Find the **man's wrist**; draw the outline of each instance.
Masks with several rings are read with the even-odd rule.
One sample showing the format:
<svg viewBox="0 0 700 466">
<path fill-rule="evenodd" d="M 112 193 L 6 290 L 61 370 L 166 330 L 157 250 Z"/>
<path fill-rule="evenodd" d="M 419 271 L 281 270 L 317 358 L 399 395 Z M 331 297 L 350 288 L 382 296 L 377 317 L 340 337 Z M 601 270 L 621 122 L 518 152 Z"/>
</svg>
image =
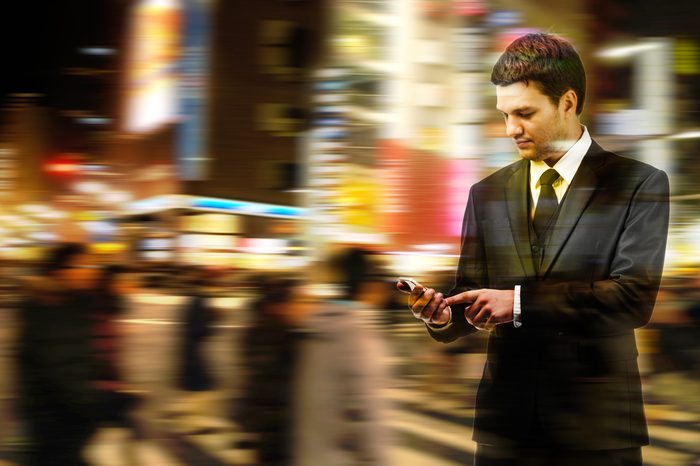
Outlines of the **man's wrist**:
<svg viewBox="0 0 700 466">
<path fill-rule="evenodd" d="M 444 323 L 440 324 L 431 322 L 426 322 L 426 323 L 429 327 L 433 329 L 438 330 L 444 329 L 448 327 L 452 324 L 452 313 L 451 308 L 448 308 L 449 316 L 448 321 Z"/>
<path fill-rule="evenodd" d="M 522 326 L 522 314 L 520 294 L 521 292 L 521 285 L 515 285 L 514 289 L 513 304 L 513 323 L 514 327 L 518 328 Z"/>
</svg>

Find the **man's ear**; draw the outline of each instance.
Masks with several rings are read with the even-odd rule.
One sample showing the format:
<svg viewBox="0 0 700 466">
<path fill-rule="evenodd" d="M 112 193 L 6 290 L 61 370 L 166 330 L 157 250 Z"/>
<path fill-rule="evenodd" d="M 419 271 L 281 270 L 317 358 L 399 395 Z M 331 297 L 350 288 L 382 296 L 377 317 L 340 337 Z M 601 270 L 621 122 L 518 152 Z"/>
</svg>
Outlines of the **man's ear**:
<svg viewBox="0 0 700 466">
<path fill-rule="evenodd" d="M 576 116 L 576 111 L 578 98 L 577 94 L 571 89 L 569 89 L 561 96 L 560 101 L 560 105 L 565 113 L 571 113 Z"/>
</svg>

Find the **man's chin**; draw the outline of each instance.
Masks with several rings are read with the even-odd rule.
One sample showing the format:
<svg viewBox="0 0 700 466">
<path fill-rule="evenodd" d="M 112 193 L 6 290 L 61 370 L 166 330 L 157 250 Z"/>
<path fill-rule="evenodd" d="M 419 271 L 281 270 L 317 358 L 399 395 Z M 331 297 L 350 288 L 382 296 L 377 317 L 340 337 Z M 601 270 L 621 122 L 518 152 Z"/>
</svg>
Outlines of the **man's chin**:
<svg viewBox="0 0 700 466">
<path fill-rule="evenodd" d="M 518 150 L 519 154 L 521 158 L 530 161 L 538 161 L 542 160 L 542 157 L 537 152 L 530 150 Z"/>
</svg>

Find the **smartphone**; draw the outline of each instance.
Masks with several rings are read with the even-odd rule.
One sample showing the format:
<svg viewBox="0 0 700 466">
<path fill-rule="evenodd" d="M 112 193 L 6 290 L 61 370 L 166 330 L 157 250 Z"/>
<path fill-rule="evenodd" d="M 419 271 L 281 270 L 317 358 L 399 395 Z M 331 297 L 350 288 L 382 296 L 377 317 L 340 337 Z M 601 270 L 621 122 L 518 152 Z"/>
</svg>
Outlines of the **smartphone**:
<svg viewBox="0 0 700 466">
<path fill-rule="evenodd" d="M 400 291 L 408 294 L 412 292 L 417 285 L 417 281 L 415 279 L 408 277 L 399 277 L 398 282 Z"/>
<path fill-rule="evenodd" d="M 400 291 L 407 294 L 411 293 L 418 284 L 416 280 L 412 278 L 408 277 L 398 277 L 398 283 Z M 418 318 L 425 321 L 425 322 L 430 323 L 430 321 L 423 319 L 418 316 L 414 314 Z M 449 305 L 446 309 L 447 309 L 451 312 Z"/>
</svg>

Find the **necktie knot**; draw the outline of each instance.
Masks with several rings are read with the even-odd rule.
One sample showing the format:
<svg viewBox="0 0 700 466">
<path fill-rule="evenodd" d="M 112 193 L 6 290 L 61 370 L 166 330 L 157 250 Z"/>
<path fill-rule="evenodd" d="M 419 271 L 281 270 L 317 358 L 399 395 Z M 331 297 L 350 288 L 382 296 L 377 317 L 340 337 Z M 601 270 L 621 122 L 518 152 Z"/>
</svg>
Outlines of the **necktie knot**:
<svg viewBox="0 0 700 466">
<path fill-rule="evenodd" d="M 540 178 L 540 186 L 551 186 L 560 176 L 558 172 L 554 169 L 549 169 L 543 173 Z"/>
</svg>

